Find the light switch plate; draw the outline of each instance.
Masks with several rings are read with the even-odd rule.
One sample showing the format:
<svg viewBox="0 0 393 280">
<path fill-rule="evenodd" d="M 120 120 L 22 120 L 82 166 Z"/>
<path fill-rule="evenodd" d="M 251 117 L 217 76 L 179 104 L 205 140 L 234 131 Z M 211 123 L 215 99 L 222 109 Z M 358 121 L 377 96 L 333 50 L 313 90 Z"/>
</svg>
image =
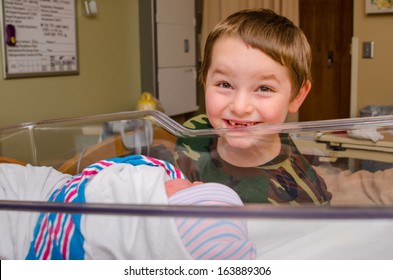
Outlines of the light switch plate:
<svg viewBox="0 0 393 280">
<path fill-rule="evenodd" d="M 370 59 L 374 57 L 374 42 L 372 41 L 365 41 L 367 42 L 363 42 L 362 51 L 362 57 L 365 58 Z"/>
</svg>

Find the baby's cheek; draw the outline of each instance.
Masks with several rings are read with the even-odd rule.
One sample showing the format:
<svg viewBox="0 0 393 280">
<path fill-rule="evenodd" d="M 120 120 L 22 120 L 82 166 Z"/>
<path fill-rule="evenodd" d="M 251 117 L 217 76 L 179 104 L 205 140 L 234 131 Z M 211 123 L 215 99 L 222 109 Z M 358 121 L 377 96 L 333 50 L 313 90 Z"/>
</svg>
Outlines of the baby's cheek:
<svg viewBox="0 0 393 280">
<path fill-rule="evenodd" d="M 179 178 L 171 180 L 170 180 L 166 182 L 165 183 L 166 192 L 168 197 L 181 190 L 192 186 L 191 182 L 190 182 L 187 180 Z"/>
</svg>

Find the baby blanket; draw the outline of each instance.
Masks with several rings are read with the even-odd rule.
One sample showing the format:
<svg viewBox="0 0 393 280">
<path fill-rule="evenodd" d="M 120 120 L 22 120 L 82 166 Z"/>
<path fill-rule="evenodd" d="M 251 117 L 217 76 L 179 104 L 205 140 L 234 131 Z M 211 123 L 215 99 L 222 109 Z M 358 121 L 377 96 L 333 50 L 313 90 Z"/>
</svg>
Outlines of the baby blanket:
<svg viewBox="0 0 393 280">
<path fill-rule="evenodd" d="M 173 218 L 147 218 L 136 216 L 87 215 L 60 213 L 46 213 L 22 212 L 0 211 L 0 220 L 2 224 L 0 235 L 0 257 L 6 259 L 43 259 L 191 259 L 179 237 Z M 43 167 L 21 166 L 10 164 L 4 164 L 0 166 L 1 181 L 0 186 L 0 199 L 14 200 L 27 200 L 75 202 L 84 202 L 148 204 L 169 204 L 165 191 L 164 182 L 170 179 L 184 176 L 167 166 L 163 166 L 164 162 L 140 156 L 131 158 L 136 166 L 127 163 L 127 158 L 119 158 L 102 161 L 84 170 L 82 174 L 73 177 L 59 173 L 51 168 Z M 155 168 L 159 166 L 165 168 Z"/>
</svg>

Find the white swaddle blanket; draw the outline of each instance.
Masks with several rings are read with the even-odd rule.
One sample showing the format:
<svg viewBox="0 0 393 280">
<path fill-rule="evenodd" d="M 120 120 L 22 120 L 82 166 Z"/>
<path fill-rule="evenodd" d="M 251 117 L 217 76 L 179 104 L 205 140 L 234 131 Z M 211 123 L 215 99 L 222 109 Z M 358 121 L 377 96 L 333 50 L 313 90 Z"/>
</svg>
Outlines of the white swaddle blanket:
<svg viewBox="0 0 393 280">
<path fill-rule="evenodd" d="M 82 215 L 80 226 L 84 240 L 83 248 L 86 259 L 191 259 L 179 237 L 173 218 L 147 218 L 136 216 L 117 216 L 89 214 L 91 215 Z M 165 192 L 164 182 L 170 179 L 163 168 L 156 168 L 149 166 L 135 166 L 120 163 L 108 167 L 99 173 L 86 185 L 85 192 L 86 202 L 128 203 L 159 204 L 169 204 Z M 0 164 L 0 199 L 11 200 L 24 200 L 47 201 L 51 193 L 66 183 L 71 176 L 62 174 L 49 167 L 34 167 L 29 165 L 25 167 L 12 164 Z M 0 211 L 0 259 L 24 259 L 27 255 L 39 214 L 38 212 Z"/>
<path fill-rule="evenodd" d="M 67 212 L 47 212 L 38 214 L 33 212 L 3 211 L 0 220 L 3 225 L 1 235 L 1 243 L 9 244 L 0 249 L 0 256 L 9 259 L 184 259 L 255 259 L 256 252 L 254 244 L 248 239 L 246 222 L 240 219 L 226 219 L 171 217 L 149 217 L 141 215 L 82 214 L 77 211 Z M 184 174 L 168 162 L 140 155 L 129 156 L 102 160 L 87 167 L 79 174 L 72 176 L 60 174 L 51 168 L 13 165 L 2 166 L 1 199 L 33 200 L 46 201 L 62 204 L 81 204 L 86 203 L 148 205 L 178 205 L 243 206 L 241 200 L 233 190 L 223 185 L 211 183 L 193 185 L 187 186 Z M 174 186 L 172 179 L 181 179 L 185 188 L 177 191 L 167 198 L 166 183 L 170 186 Z M 26 187 L 26 177 L 34 187 Z M 19 223 L 24 219 L 28 223 Z"/>
<path fill-rule="evenodd" d="M 85 259 L 187 259 L 191 258 L 181 241 L 173 218 L 128 216 L 85 215 L 82 220 L 82 228 L 85 239 Z M 134 166 L 127 164 L 117 164 L 107 168 L 95 176 L 86 189 L 86 202 L 105 202 L 110 203 L 114 201 L 118 203 L 149 204 L 169 204 L 165 191 L 164 182 L 170 179 L 163 169 L 144 165 Z"/>
<path fill-rule="evenodd" d="M 35 167 L 30 165 L 24 166 L 13 164 L 0 164 L 0 200 L 7 200 L 47 201 L 53 190 L 58 188 L 64 184 L 71 176 L 59 172 L 50 167 Z M 25 259 L 33 234 L 33 231 L 40 212 L 26 211 L 0 211 L 0 259 Z"/>
</svg>

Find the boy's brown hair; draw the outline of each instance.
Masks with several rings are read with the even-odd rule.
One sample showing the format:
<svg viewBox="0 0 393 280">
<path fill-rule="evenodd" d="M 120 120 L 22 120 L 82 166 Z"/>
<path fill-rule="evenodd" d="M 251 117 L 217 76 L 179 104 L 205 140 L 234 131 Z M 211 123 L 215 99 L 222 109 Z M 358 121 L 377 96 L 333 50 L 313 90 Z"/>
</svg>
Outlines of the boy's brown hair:
<svg viewBox="0 0 393 280">
<path fill-rule="evenodd" d="M 205 85 L 208 71 L 210 67 L 213 49 L 217 40 L 224 37 L 239 37 L 245 43 L 253 48 L 260 50 L 282 65 L 288 68 L 291 77 L 292 85 L 293 97 L 298 93 L 300 89 L 307 81 L 311 81 L 311 50 L 308 42 L 303 32 L 288 19 L 273 12 L 267 9 L 249 9 L 234 13 L 217 25 L 210 33 L 205 44 L 204 55 L 201 67 L 200 75 L 200 79 L 203 85 Z"/>
</svg>

